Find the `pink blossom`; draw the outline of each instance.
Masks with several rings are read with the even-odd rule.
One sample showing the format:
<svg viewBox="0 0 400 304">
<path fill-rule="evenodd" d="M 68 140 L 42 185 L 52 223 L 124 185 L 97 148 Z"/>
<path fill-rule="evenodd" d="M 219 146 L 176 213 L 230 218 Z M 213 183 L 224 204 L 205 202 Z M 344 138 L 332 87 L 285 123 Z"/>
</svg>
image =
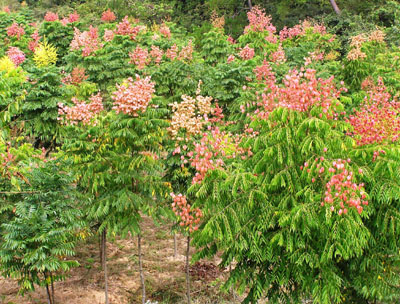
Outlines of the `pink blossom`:
<svg viewBox="0 0 400 304">
<path fill-rule="evenodd" d="M 13 37 L 16 36 L 18 40 L 25 34 L 25 32 L 22 26 L 21 27 L 18 23 L 14 22 L 12 25 L 7 28 L 6 27 L 7 33 L 7 34 L 9 37 Z"/>
<path fill-rule="evenodd" d="M 177 57 L 178 53 L 178 48 L 176 44 L 174 44 L 171 48 L 166 51 L 166 57 L 170 59 L 170 60 L 174 60 Z"/>
<path fill-rule="evenodd" d="M 159 29 L 161 35 L 165 36 L 163 37 L 171 38 L 171 33 L 169 27 L 164 24 L 160 27 L 160 31 Z"/>
<path fill-rule="evenodd" d="M 154 60 L 154 62 L 158 65 L 162 60 L 163 55 L 163 51 L 158 47 L 153 45 L 151 48 L 150 55 Z"/>
<path fill-rule="evenodd" d="M 98 29 L 91 26 L 90 25 L 89 31 L 79 32 L 81 31 L 77 28 L 74 29 L 74 37 L 70 44 L 71 50 L 78 50 L 82 48 L 82 55 L 83 57 L 90 56 L 91 54 L 97 50 L 102 47 L 102 45 L 99 41 L 98 36 Z"/>
<path fill-rule="evenodd" d="M 28 42 L 28 48 L 33 52 L 34 52 L 38 45 L 41 38 L 41 36 L 39 36 L 39 33 L 37 29 L 31 36 L 32 39 L 33 40 Z"/>
<path fill-rule="evenodd" d="M 109 42 L 113 40 L 114 36 L 114 31 L 110 30 L 107 30 L 107 28 L 104 32 L 104 34 L 103 39 L 107 42 Z"/>
<path fill-rule="evenodd" d="M 58 21 L 59 19 L 59 17 L 57 13 L 53 13 L 49 11 L 48 11 L 44 17 L 44 20 L 50 22 L 54 21 Z"/>
<path fill-rule="evenodd" d="M 90 102 L 86 103 L 85 101 L 81 101 L 74 97 L 71 101 L 76 105 L 69 107 L 70 106 L 65 106 L 61 103 L 58 104 L 59 108 L 58 113 L 59 115 L 58 120 L 62 121 L 68 125 L 77 125 L 80 121 L 84 125 L 94 125 L 97 123 L 93 121 L 94 116 L 101 112 L 103 109 L 102 98 L 99 92 L 95 96 L 94 94 L 89 98 Z"/>
<path fill-rule="evenodd" d="M 248 21 L 249 19 L 249 25 L 245 27 L 244 33 L 247 33 L 251 31 L 258 32 L 267 31 L 271 34 L 272 34 L 276 32 L 276 28 L 272 25 L 270 16 L 266 16 L 264 10 L 258 7 L 259 6 L 254 6 L 251 11 L 247 13 Z"/>
<path fill-rule="evenodd" d="M 24 62 L 25 60 L 25 54 L 17 47 L 10 47 L 7 51 L 6 53 L 10 60 L 17 66 Z"/>
<path fill-rule="evenodd" d="M 130 61 L 130 63 L 132 63 L 136 65 L 139 70 L 143 69 L 149 62 L 148 54 L 148 50 L 146 49 L 144 49 L 139 46 L 137 46 L 135 50 L 133 52 L 129 53 Z"/>
<path fill-rule="evenodd" d="M 231 54 L 232 55 L 229 55 L 227 59 L 227 63 L 230 63 L 234 61 L 235 60 L 235 56 Z"/>
<path fill-rule="evenodd" d="M 114 101 L 113 108 L 117 113 L 122 112 L 129 115 L 134 116 L 138 116 L 139 111 L 143 112 L 146 111 L 148 105 L 152 98 L 152 95 L 155 91 L 154 87 L 156 83 L 151 82 L 151 78 L 147 77 L 142 80 L 139 75 L 136 75 L 136 79 L 135 81 L 131 78 L 127 78 L 127 84 L 117 85 L 117 91 L 114 92 L 112 98 Z"/>
<path fill-rule="evenodd" d="M 240 51 L 239 56 L 244 60 L 249 60 L 253 58 L 255 54 L 254 49 L 250 47 L 248 46 L 250 45 L 247 45 Z"/>
<path fill-rule="evenodd" d="M 128 16 L 125 16 L 123 20 L 117 26 L 117 28 L 115 32 L 116 35 L 125 35 L 130 36 L 131 39 L 134 40 L 141 29 L 141 27 L 137 26 L 138 27 L 133 27 L 130 23 L 128 19 Z"/>
<path fill-rule="evenodd" d="M 103 12 L 102 15 L 101 20 L 105 22 L 111 22 L 115 20 L 116 18 L 115 14 L 109 9 L 108 10 Z"/>
<path fill-rule="evenodd" d="M 71 23 L 79 21 L 80 15 L 79 17 L 79 13 L 78 15 L 76 11 L 75 12 L 69 15 L 68 19 L 69 23 Z"/>
</svg>

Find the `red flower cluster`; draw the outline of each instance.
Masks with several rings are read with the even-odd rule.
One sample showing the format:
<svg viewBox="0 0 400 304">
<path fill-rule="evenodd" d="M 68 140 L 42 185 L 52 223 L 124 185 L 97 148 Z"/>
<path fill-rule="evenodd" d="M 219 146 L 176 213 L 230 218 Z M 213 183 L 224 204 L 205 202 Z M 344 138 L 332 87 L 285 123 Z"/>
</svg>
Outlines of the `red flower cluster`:
<svg viewBox="0 0 400 304">
<path fill-rule="evenodd" d="M 368 205 L 368 201 L 366 199 L 366 193 L 364 192 L 363 183 L 359 184 L 355 183 L 355 174 L 346 168 L 348 163 L 350 163 L 351 159 L 343 160 L 340 159 L 332 162 L 332 166 L 329 167 L 327 174 L 331 175 L 329 180 L 326 184 L 326 189 L 324 198 L 321 204 L 323 206 L 327 204 L 331 205 L 330 209 L 334 212 L 335 207 L 339 209 L 337 214 L 346 214 L 348 211 L 347 207 L 355 207 L 360 215 L 363 209 L 362 205 Z M 320 175 L 325 172 L 325 167 L 318 165 Z M 360 169 L 358 174 L 362 174 L 362 170 Z M 324 161 L 323 156 L 319 160 Z M 305 163 L 303 167 L 307 167 L 307 163 Z M 316 182 L 314 178 L 312 182 Z"/>
<path fill-rule="evenodd" d="M 141 27 L 138 26 L 134 27 L 131 25 L 128 19 L 128 16 L 125 16 L 123 20 L 117 26 L 117 28 L 114 33 L 117 35 L 125 35 L 130 36 L 131 39 L 134 40 L 139 32 L 140 32 Z"/>
<path fill-rule="evenodd" d="M 150 55 L 154 60 L 154 62 L 158 65 L 160 63 L 161 63 L 163 55 L 163 50 L 161 50 L 158 46 L 152 45 L 151 48 Z"/>
<path fill-rule="evenodd" d="M 400 135 L 400 102 L 391 99 L 391 95 L 387 91 L 383 83 L 382 79 L 379 79 L 377 86 L 372 86 L 369 92 L 369 96 L 366 97 L 360 110 L 355 111 L 354 115 L 350 115 L 348 121 L 353 127 L 353 132 L 348 134 L 356 137 L 358 145 L 365 145 L 375 143 L 394 142 L 398 140 Z"/>
<path fill-rule="evenodd" d="M 85 81 L 88 77 L 89 76 L 85 75 L 85 70 L 84 68 L 76 67 L 72 70 L 72 72 L 62 79 L 62 82 L 67 85 L 74 85 L 76 86 L 81 83 Z"/>
<path fill-rule="evenodd" d="M 142 48 L 138 45 L 134 51 L 129 53 L 130 60 L 129 63 L 132 63 L 136 65 L 139 70 L 143 69 L 149 62 L 149 54 L 147 49 L 144 49 Z"/>
<path fill-rule="evenodd" d="M 193 56 L 192 57 L 193 51 L 192 41 L 190 40 L 187 46 L 183 47 L 180 52 L 178 56 L 178 60 L 182 60 L 180 61 L 186 60 L 191 61 Z"/>
<path fill-rule="evenodd" d="M 59 17 L 57 13 L 53 13 L 49 11 L 48 11 L 44 17 L 44 20 L 50 22 L 54 21 L 58 21 L 59 19 Z"/>
<path fill-rule="evenodd" d="M 257 103 L 264 108 L 261 111 L 257 110 L 256 113 L 265 118 L 275 107 L 284 107 L 298 111 L 306 111 L 311 107 L 315 105 L 320 105 L 327 116 L 331 118 L 336 114 L 332 112 L 334 105 L 334 101 L 340 97 L 341 92 L 346 90 L 345 88 L 339 89 L 335 85 L 333 76 L 327 79 L 316 78 L 316 71 L 312 69 L 308 69 L 304 72 L 299 72 L 295 70 L 290 71 L 284 78 L 282 87 L 276 85 L 272 72 L 267 62 L 265 60 L 263 66 L 255 68 L 255 72 L 258 79 L 265 78 L 266 87 L 262 96 L 262 102 Z"/>
<path fill-rule="evenodd" d="M 25 34 L 25 31 L 22 26 L 21 27 L 18 23 L 14 22 L 12 25 L 7 28 L 6 27 L 7 33 L 7 35 L 10 37 L 14 37 L 16 36 L 18 40 Z"/>
<path fill-rule="evenodd" d="M 190 159 L 191 166 L 195 167 L 196 171 L 197 171 L 191 183 L 200 183 L 204 178 L 208 171 L 223 167 L 225 165 L 223 158 L 230 159 L 240 155 L 242 159 L 246 159 L 246 151 L 249 157 L 253 153 L 249 150 L 247 151 L 240 147 L 241 137 L 236 137 L 231 134 L 222 131 L 217 127 L 213 129 L 209 127 L 211 133 L 203 133 L 203 136 L 199 143 L 194 143 L 195 147 L 194 151 L 191 151 L 187 154 Z"/>
<path fill-rule="evenodd" d="M 82 48 L 82 56 L 84 57 L 89 56 L 94 52 L 103 46 L 100 42 L 98 38 L 98 29 L 92 26 L 90 26 L 89 31 L 79 32 L 81 31 L 77 28 L 74 29 L 74 37 L 70 44 L 71 50 L 78 50 Z"/>
<path fill-rule="evenodd" d="M 169 27 L 164 24 L 160 27 L 160 31 L 159 29 L 161 35 L 165 36 L 163 37 L 171 38 L 171 33 Z"/>
<path fill-rule="evenodd" d="M 105 22 L 111 22 L 115 20 L 116 18 L 115 14 L 109 9 L 108 10 L 103 12 L 102 15 L 101 20 Z"/>
<path fill-rule="evenodd" d="M 25 59 L 25 54 L 17 47 L 10 47 L 6 53 L 10 60 L 17 66 L 24 62 L 26 58 Z"/>
<path fill-rule="evenodd" d="M 72 98 L 72 101 L 75 105 L 71 107 L 65 106 L 61 103 L 58 104 L 59 108 L 58 113 L 60 115 L 57 119 L 62 121 L 68 125 L 77 125 L 80 121 L 84 125 L 97 124 L 92 120 L 94 116 L 99 113 L 103 110 L 102 98 L 99 92 L 95 95 L 92 95 L 89 99 L 91 103 L 86 103 L 85 101 L 81 101 L 76 98 Z"/>
<path fill-rule="evenodd" d="M 151 78 L 147 77 L 142 80 L 139 75 L 136 75 L 136 79 L 135 81 L 131 78 L 127 78 L 127 84 L 117 85 L 117 91 L 114 92 L 112 98 L 114 100 L 114 104 L 113 108 L 117 113 L 122 112 L 129 115 L 134 116 L 138 116 L 138 111 L 145 112 L 149 103 L 152 98 L 152 95 L 155 91 L 154 87 L 156 83 L 151 82 Z"/>
<path fill-rule="evenodd" d="M 239 53 L 239 56 L 244 60 L 249 60 L 253 58 L 255 54 L 254 49 L 248 46 L 247 44 L 244 48 L 243 47 Z"/>
<path fill-rule="evenodd" d="M 35 52 L 35 49 L 38 47 L 39 43 L 40 38 L 41 40 L 41 36 L 39 36 L 39 34 L 38 30 L 37 30 L 31 35 L 32 41 L 29 41 L 28 46 L 29 50 L 32 50 L 30 51 Z"/>
<path fill-rule="evenodd" d="M 290 28 L 284 27 L 279 33 L 281 41 L 299 36 L 304 36 L 306 33 L 308 29 L 313 29 L 311 30 L 315 33 L 319 33 L 323 35 L 324 35 L 328 32 L 326 32 L 326 27 L 322 25 L 318 24 L 311 24 L 309 21 L 305 20 L 300 24 L 294 26 L 294 27 Z"/>
<path fill-rule="evenodd" d="M 78 12 L 73 12 L 75 13 L 70 14 L 68 18 L 66 17 L 61 20 L 61 23 L 65 26 L 70 23 L 76 22 L 79 21 L 80 16 L 78 16 L 80 15 L 76 13 Z"/>
<path fill-rule="evenodd" d="M 203 216 L 202 211 L 198 208 L 193 208 L 187 201 L 186 197 L 181 194 L 176 195 L 173 193 L 169 193 L 173 199 L 173 203 L 171 205 L 174 212 L 178 218 L 179 216 L 180 226 L 188 228 L 190 233 L 194 231 L 198 230 L 198 225 L 200 221 Z"/>
<path fill-rule="evenodd" d="M 254 6 L 251 11 L 248 12 L 247 15 L 249 21 L 249 25 L 245 27 L 244 32 L 244 33 L 248 33 L 250 31 L 258 32 L 267 31 L 271 34 L 275 33 L 276 32 L 276 28 L 272 25 L 270 16 L 266 16 L 264 10 L 258 7 L 259 6 Z"/>
<path fill-rule="evenodd" d="M 174 44 L 171 48 L 166 51 L 166 57 L 170 59 L 170 60 L 174 60 L 177 57 L 178 53 L 178 48 L 176 44 Z"/>
</svg>

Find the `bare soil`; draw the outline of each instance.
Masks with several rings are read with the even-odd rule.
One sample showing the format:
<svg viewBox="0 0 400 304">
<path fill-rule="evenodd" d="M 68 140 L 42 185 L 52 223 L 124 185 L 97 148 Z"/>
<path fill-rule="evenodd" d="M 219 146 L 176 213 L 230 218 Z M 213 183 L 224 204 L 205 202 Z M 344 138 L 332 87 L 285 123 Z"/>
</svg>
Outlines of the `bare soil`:
<svg viewBox="0 0 400 304">
<path fill-rule="evenodd" d="M 155 227 L 151 220 L 146 218 L 142 224 L 143 233 L 142 246 L 147 296 L 150 301 L 161 304 L 173 304 L 186 303 L 185 288 L 185 271 L 184 271 L 186 240 L 181 234 L 177 238 L 178 256 L 174 258 L 173 247 L 173 237 L 168 226 Z M 81 266 L 73 270 L 65 281 L 55 283 L 55 303 L 60 304 L 104 304 L 104 282 L 99 257 L 99 245 L 97 236 L 93 236 L 86 242 L 77 247 L 77 258 Z M 137 238 L 120 239 L 116 238 L 107 242 L 107 261 L 109 277 L 109 298 L 111 304 L 122 304 L 141 303 L 141 292 L 138 268 Z M 226 279 L 227 271 L 217 267 L 218 261 L 204 261 L 191 266 L 192 300 L 193 304 L 208 304 L 237 303 L 235 294 L 227 294 L 220 291 L 221 283 Z M 0 304 L 47 304 L 46 290 L 39 287 L 33 292 L 27 294 L 23 297 L 18 294 L 18 284 L 13 280 L 0 277 Z"/>
</svg>

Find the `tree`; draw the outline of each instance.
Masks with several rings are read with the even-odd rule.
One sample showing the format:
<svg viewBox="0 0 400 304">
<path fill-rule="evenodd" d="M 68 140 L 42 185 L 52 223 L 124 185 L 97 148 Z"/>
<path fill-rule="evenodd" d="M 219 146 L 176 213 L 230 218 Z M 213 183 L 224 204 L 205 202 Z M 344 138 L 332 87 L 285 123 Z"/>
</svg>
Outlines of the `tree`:
<svg viewBox="0 0 400 304">
<path fill-rule="evenodd" d="M 338 5 L 337 5 L 335 0 L 330 0 L 330 2 L 333 8 L 336 13 L 336 14 L 340 15 L 341 13 L 340 9 L 339 9 Z"/>
<path fill-rule="evenodd" d="M 8 222 L 1 224 L 3 241 L 0 250 L 0 270 L 4 276 L 13 278 L 18 280 L 21 293 L 34 290 L 36 284 L 40 286 L 45 286 L 49 303 L 55 304 L 54 281 L 61 280 L 70 269 L 79 265 L 77 261 L 65 258 L 73 256 L 76 242 L 84 225 L 81 210 L 77 207 L 76 190 L 72 185 L 71 176 L 64 172 L 54 160 L 46 163 L 42 163 L 37 167 L 33 167 L 29 175 L 29 183 L 24 184 L 21 190 L 7 199 L 16 199 L 14 207 L 14 217 Z"/>
</svg>

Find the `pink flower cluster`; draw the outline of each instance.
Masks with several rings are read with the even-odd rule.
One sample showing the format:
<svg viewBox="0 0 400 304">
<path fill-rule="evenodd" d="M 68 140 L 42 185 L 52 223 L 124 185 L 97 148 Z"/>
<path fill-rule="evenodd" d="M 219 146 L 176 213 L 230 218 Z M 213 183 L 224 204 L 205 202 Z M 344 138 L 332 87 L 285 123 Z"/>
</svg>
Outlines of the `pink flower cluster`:
<svg viewBox="0 0 400 304">
<path fill-rule="evenodd" d="M 104 32 L 104 36 L 103 37 L 104 41 L 109 42 L 113 40 L 115 35 L 114 32 L 115 31 L 109 30 L 106 29 Z"/>
<path fill-rule="evenodd" d="M 342 91 L 346 91 L 345 88 L 338 89 L 335 84 L 333 76 L 327 79 L 316 78 L 316 71 L 312 69 L 308 69 L 304 71 L 299 72 L 295 70 L 290 71 L 283 80 L 283 86 L 278 86 L 275 81 L 268 63 L 265 60 L 263 66 L 255 68 L 255 71 L 257 79 L 265 78 L 266 87 L 262 95 L 262 101 L 257 104 L 263 107 L 262 112 L 256 111 L 260 117 L 267 117 L 272 110 L 277 107 L 284 107 L 302 112 L 306 111 L 311 107 L 315 105 L 321 106 L 324 114 L 331 118 L 336 114 L 331 112 L 334 110 L 334 101 L 340 97 Z"/>
<path fill-rule="evenodd" d="M 111 22 L 115 20 L 116 18 L 115 14 L 109 9 L 108 10 L 103 12 L 102 15 L 101 20 L 105 22 Z"/>
<path fill-rule="evenodd" d="M 188 228 L 190 233 L 194 231 L 198 230 L 198 225 L 200 221 L 203 216 L 202 211 L 198 208 L 193 208 L 187 201 L 186 196 L 181 194 L 175 195 L 174 193 L 170 193 L 171 197 L 173 198 L 172 209 L 177 217 L 179 217 L 179 222 L 180 226 Z"/>
<path fill-rule="evenodd" d="M 193 58 L 192 53 L 193 55 L 193 49 L 192 42 L 190 39 L 188 45 L 182 48 L 178 56 L 178 60 L 184 61 L 183 60 L 191 61 Z"/>
<path fill-rule="evenodd" d="M 117 26 L 117 28 L 114 33 L 117 35 L 125 35 L 129 36 L 133 41 L 142 28 L 138 26 L 134 27 L 131 24 L 128 19 L 128 16 L 125 16 L 123 20 Z"/>
<path fill-rule="evenodd" d="M 235 61 L 235 57 L 232 53 L 231 55 L 229 55 L 227 59 L 227 63 L 231 63 L 231 62 Z"/>
<path fill-rule="evenodd" d="M 48 22 L 58 21 L 59 19 L 59 17 L 57 13 L 53 13 L 49 11 L 48 11 L 44 17 L 44 20 Z"/>
<path fill-rule="evenodd" d="M 89 76 L 85 75 L 85 68 L 75 67 L 70 74 L 67 74 L 62 80 L 63 83 L 67 85 L 74 85 L 76 86 L 85 81 L 88 77 Z"/>
<path fill-rule="evenodd" d="M 225 164 L 223 159 L 229 159 L 241 155 L 242 160 L 246 158 L 245 154 L 246 152 L 243 148 L 239 147 L 242 138 L 223 132 L 217 127 L 213 128 L 209 127 L 210 133 L 205 132 L 199 143 L 194 143 L 195 148 L 194 151 L 190 151 L 187 155 L 190 159 L 191 166 L 195 168 L 197 172 L 193 178 L 192 183 L 200 183 L 205 177 L 206 173 L 210 170 L 223 167 Z M 247 152 L 250 157 L 253 153 L 249 150 Z M 227 151 L 233 151 L 230 155 Z"/>
<path fill-rule="evenodd" d="M 99 92 L 95 95 L 93 95 L 89 98 L 90 102 L 86 103 L 85 101 L 81 101 L 76 98 L 72 98 L 72 102 L 76 105 L 70 107 L 66 106 L 61 103 L 58 104 L 59 108 L 58 113 L 59 115 L 58 120 L 62 121 L 68 125 L 77 125 L 80 121 L 84 125 L 94 125 L 97 123 L 93 121 L 94 116 L 101 112 L 103 109 L 102 98 Z"/>
<path fill-rule="evenodd" d="M 20 65 L 21 64 L 25 61 L 25 54 L 17 47 L 10 47 L 6 53 L 9 58 L 14 64 L 16 66 Z"/>
<path fill-rule="evenodd" d="M 78 12 L 73 12 L 75 13 L 70 14 L 68 18 L 66 17 L 61 20 L 61 23 L 65 26 L 70 23 L 76 22 L 79 21 L 80 16 L 78 16 L 80 15 L 76 13 Z"/>
<path fill-rule="evenodd" d="M 313 52 L 309 52 L 309 56 L 303 59 L 305 60 L 304 66 L 307 66 L 314 62 L 319 61 L 325 60 L 324 59 L 324 52 L 320 52 L 317 51 Z"/>
<path fill-rule="evenodd" d="M 148 105 L 152 98 L 152 95 L 155 91 L 154 87 L 156 83 L 151 82 L 151 78 L 147 77 L 142 80 L 139 75 L 136 75 L 136 79 L 135 81 L 131 78 L 127 78 L 127 84 L 117 85 L 117 91 L 114 92 L 112 98 L 114 101 L 113 108 L 117 113 L 121 112 L 133 116 L 138 116 L 138 111 L 145 112 Z"/>
<path fill-rule="evenodd" d="M 270 58 L 271 56 L 271 61 L 277 64 L 278 65 L 283 63 L 286 62 L 286 58 L 284 49 L 282 48 L 282 44 L 279 44 L 278 50 L 272 53 L 271 52 Z"/>
<path fill-rule="evenodd" d="M 39 41 L 41 38 L 41 36 L 39 36 L 39 33 L 37 29 L 31 36 L 32 40 L 28 42 L 28 48 L 33 52 L 35 52 L 35 50 L 38 46 L 39 45 Z"/>
<path fill-rule="evenodd" d="M 287 39 L 290 39 L 299 36 L 304 36 L 309 28 L 310 29 L 315 33 L 319 33 L 323 35 L 327 34 L 325 25 L 316 24 L 314 25 L 309 22 L 310 21 L 304 20 L 301 24 L 295 25 L 295 26 L 291 28 L 287 28 L 286 26 L 281 30 L 279 34 L 280 36 L 280 40 L 283 41 Z"/>
<path fill-rule="evenodd" d="M 258 32 L 267 31 L 272 34 L 276 32 L 276 28 L 272 25 L 270 16 L 266 16 L 264 10 L 258 7 L 259 6 L 254 6 L 251 11 L 248 12 L 247 15 L 249 21 L 249 25 L 245 27 L 244 32 L 244 33 L 248 33 L 250 31 Z"/>
<path fill-rule="evenodd" d="M 329 176 L 329 180 L 325 186 L 326 190 L 324 194 L 324 198 L 320 205 L 330 204 L 331 211 L 335 211 L 335 206 L 338 210 L 338 215 L 346 214 L 348 211 L 347 207 L 352 207 L 356 208 L 359 214 L 363 211 L 362 205 L 368 205 L 368 201 L 366 199 L 366 194 L 364 191 L 364 183 L 358 184 L 355 181 L 355 174 L 346 167 L 351 161 L 350 159 L 344 160 L 338 159 L 340 160 L 333 161 L 331 166 L 325 171 L 325 167 L 320 164 L 317 165 L 319 174 L 320 175 L 324 173 Z M 361 169 L 359 169 L 359 174 L 363 173 Z M 308 164 L 305 162 L 304 167 L 306 168 Z M 323 156 L 319 160 L 324 161 Z M 315 178 L 313 178 L 313 182 L 315 182 Z"/>
<path fill-rule="evenodd" d="M 178 54 L 178 50 L 179 50 L 176 44 L 174 44 L 171 48 L 166 51 L 166 57 L 170 59 L 170 60 L 174 60 L 177 56 Z"/>
<path fill-rule="evenodd" d="M 150 55 L 154 60 L 154 61 L 157 65 L 161 63 L 163 55 L 163 50 L 161 50 L 158 46 L 152 45 L 151 48 Z"/>
<path fill-rule="evenodd" d="M 11 11 L 9 7 L 10 6 L 4 6 L 3 8 L 3 12 L 8 13 L 12 12 Z"/>
<path fill-rule="evenodd" d="M 103 46 L 100 42 L 98 38 L 98 29 L 94 27 L 90 26 L 89 31 L 79 32 L 81 31 L 77 28 L 74 29 L 74 37 L 70 44 L 71 50 L 80 50 L 82 47 L 82 56 L 84 57 L 89 56 L 94 52 L 99 49 Z"/>
<path fill-rule="evenodd" d="M 161 35 L 168 38 L 171 38 L 171 32 L 168 26 L 164 24 L 160 27 L 160 31 L 159 29 Z"/>
<path fill-rule="evenodd" d="M 129 63 L 132 63 L 136 65 L 139 70 L 143 69 L 149 62 L 149 54 L 147 49 L 144 49 L 142 48 L 138 45 L 134 51 L 129 53 L 130 61 Z"/>
<path fill-rule="evenodd" d="M 372 86 L 367 97 L 365 98 L 364 103 L 359 110 L 355 111 L 354 115 L 350 115 L 348 121 L 353 126 L 353 132 L 348 134 L 355 137 L 359 146 L 376 143 L 385 143 L 396 142 L 400 136 L 400 102 L 391 99 L 391 95 L 387 91 L 383 83 L 382 79 L 379 79 L 377 86 Z"/>
<path fill-rule="evenodd" d="M 23 27 L 18 24 L 19 23 L 14 22 L 12 25 L 7 28 L 6 27 L 7 33 L 7 35 L 10 37 L 14 37 L 16 36 L 18 40 L 25 34 L 25 31 Z"/>
<path fill-rule="evenodd" d="M 253 58 L 255 54 L 254 49 L 248 46 L 247 44 L 244 48 L 243 47 L 239 53 L 239 56 L 244 60 L 249 60 Z"/>
</svg>

